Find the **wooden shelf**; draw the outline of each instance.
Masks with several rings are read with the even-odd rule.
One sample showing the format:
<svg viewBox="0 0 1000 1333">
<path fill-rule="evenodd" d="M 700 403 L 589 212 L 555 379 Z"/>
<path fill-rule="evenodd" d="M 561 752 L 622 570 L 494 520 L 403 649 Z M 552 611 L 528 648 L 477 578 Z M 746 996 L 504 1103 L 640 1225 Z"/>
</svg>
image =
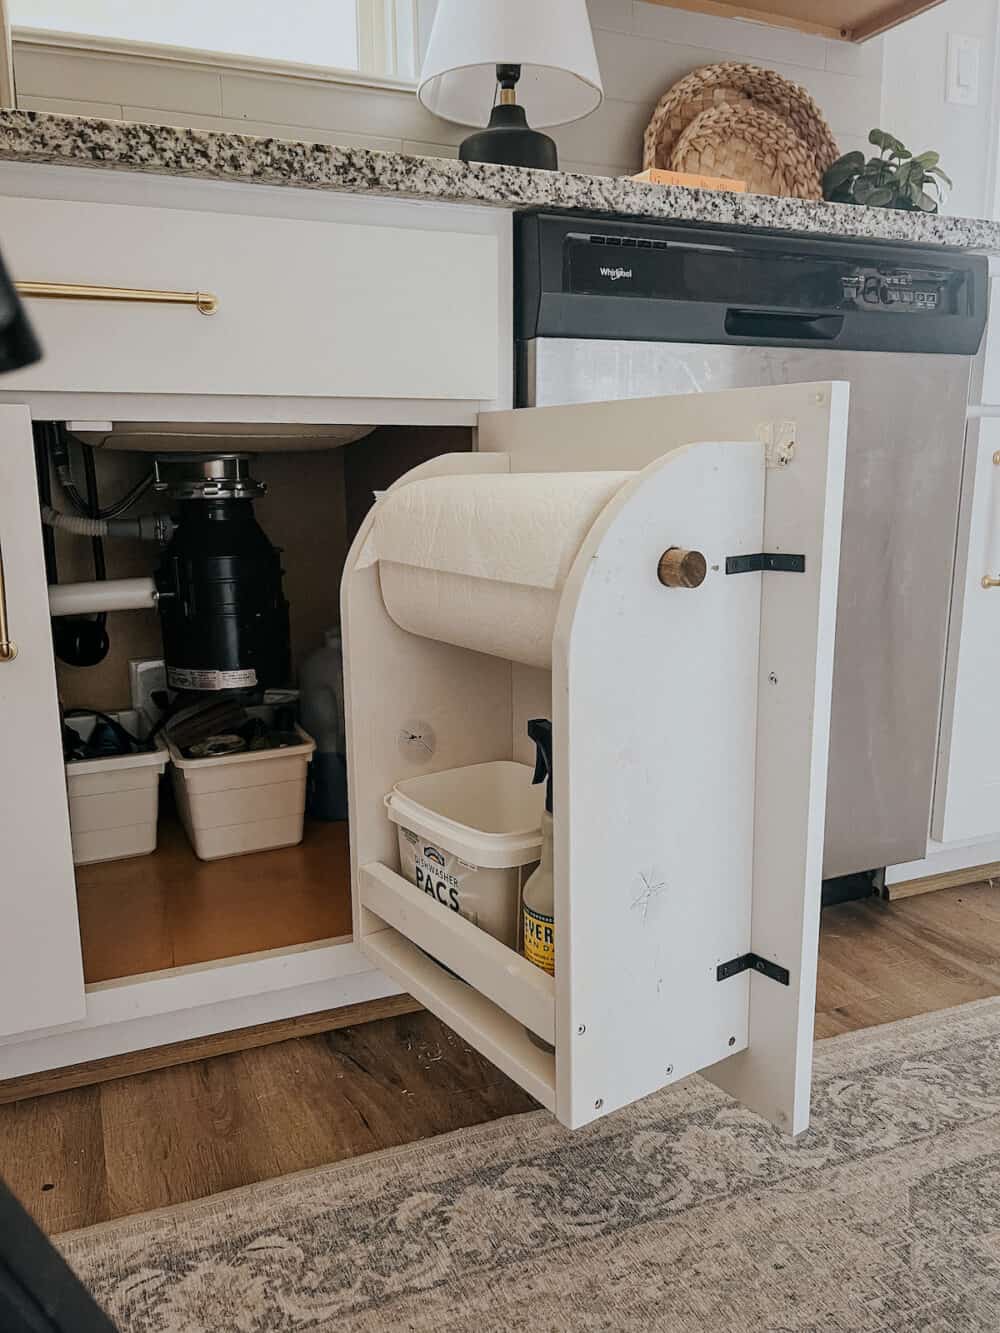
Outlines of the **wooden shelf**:
<svg viewBox="0 0 1000 1333">
<path fill-rule="evenodd" d="M 208 862 L 197 860 L 172 809 L 161 810 L 158 847 L 153 855 L 77 867 L 77 889 L 85 975 L 87 984 L 352 934 L 347 828 L 345 823 L 307 823 L 302 845 Z"/>
<path fill-rule="evenodd" d="M 849 41 L 860 42 L 880 34 L 940 4 L 944 0 L 653 0 L 653 2 L 676 8 L 734 18 L 751 19 Z"/>
</svg>

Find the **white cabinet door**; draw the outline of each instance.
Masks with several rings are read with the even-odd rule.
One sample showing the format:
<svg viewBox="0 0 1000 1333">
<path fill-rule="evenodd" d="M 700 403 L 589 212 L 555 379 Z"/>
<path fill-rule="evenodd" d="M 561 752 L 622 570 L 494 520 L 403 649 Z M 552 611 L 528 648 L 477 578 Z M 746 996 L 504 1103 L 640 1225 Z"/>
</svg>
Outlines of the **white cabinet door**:
<svg viewBox="0 0 1000 1333">
<path fill-rule="evenodd" d="M 408 210 L 402 226 L 255 216 L 228 212 L 4 196 L 0 198 L 0 228 L 8 271 L 19 281 L 215 295 L 217 312 L 206 316 L 191 304 L 72 299 L 28 299 L 28 307 L 46 355 L 41 362 L 7 377 L 5 389 L 89 393 L 250 395 L 494 401 L 498 392 L 501 263 L 498 236 L 463 229 L 459 213 L 453 231 L 416 227 Z M 380 200 L 379 217 L 392 216 Z"/>
<path fill-rule="evenodd" d="M 439 458 L 401 480 L 369 515 L 347 560 L 343 595 L 356 941 L 367 956 L 574 1129 L 699 1069 L 743 1103 L 793 1134 L 808 1124 L 832 670 L 848 397 L 847 385 L 824 383 L 527 410 L 480 417 L 480 453 Z M 527 760 L 522 720 L 543 711 L 552 719 L 554 742 L 555 977 L 550 976 L 403 878 L 383 796 L 402 778 L 495 759 Z M 539 481 L 549 525 L 566 522 L 568 572 L 554 583 L 526 556 L 538 529 L 490 528 L 506 494 L 530 495 L 534 479 L 510 474 L 617 472 L 605 508 L 567 512 L 550 497 L 591 491 L 595 478 Z M 442 575 L 434 593 L 414 602 L 408 631 L 390 616 L 381 592 L 380 560 Z M 660 557 L 674 545 L 704 552 L 707 576 L 695 589 L 664 588 L 657 575 Z M 441 525 L 418 519 L 441 503 L 466 505 L 471 515 L 465 548 L 436 544 Z M 491 605 L 485 579 L 500 565 L 510 617 L 490 613 L 488 639 L 468 629 L 477 605 Z M 530 617 L 532 659 L 518 653 L 520 616 Z M 551 1055 L 527 1037 L 525 1025 L 555 1048 Z M 536 658 L 549 634 L 551 671 Z M 460 612 L 438 615 L 445 595 Z M 392 539 L 379 516 L 392 514 Z"/>
<path fill-rule="evenodd" d="M 17 657 L 0 663 L 0 1025 L 0 1036 L 67 1023 L 85 1016 L 85 998 L 68 813 L 31 426 L 26 408 L 0 405 L 0 543 L 10 638 L 17 644 Z"/>
<path fill-rule="evenodd" d="M 996 689 L 1000 676 L 1000 586 L 984 586 L 984 579 L 1000 578 L 1000 418 L 984 418 L 969 425 L 963 501 L 963 514 L 953 597 L 935 799 L 931 833 L 938 842 L 951 843 L 1000 834 L 1000 711 Z"/>
</svg>

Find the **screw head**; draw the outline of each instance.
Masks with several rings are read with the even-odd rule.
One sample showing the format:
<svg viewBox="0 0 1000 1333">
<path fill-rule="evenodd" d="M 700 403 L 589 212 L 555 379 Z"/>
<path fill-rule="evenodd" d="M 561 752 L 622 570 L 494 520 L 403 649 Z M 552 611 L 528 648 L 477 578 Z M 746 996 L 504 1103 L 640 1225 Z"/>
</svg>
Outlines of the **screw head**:
<svg viewBox="0 0 1000 1333">
<path fill-rule="evenodd" d="M 730 1036 L 728 1043 L 729 1046 L 732 1047 L 736 1044 L 736 1036 Z"/>
<path fill-rule="evenodd" d="M 597 1098 L 594 1103 L 595 1110 L 599 1110 L 603 1107 L 604 1103 L 603 1098 Z"/>
<path fill-rule="evenodd" d="M 585 1034 L 586 1030 L 586 1024 L 580 1024 L 577 1028 L 577 1035 L 581 1035 Z"/>
<path fill-rule="evenodd" d="M 672 1075 L 674 1067 L 672 1064 L 667 1066 L 666 1071 L 667 1076 Z"/>
<path fill-rule="evenodd" d="M 778 675 L 773 671 L 769 673 L 768 678 L 769 682 L 773 685 L 776 685 L 778 682 Z"/>
</svg>

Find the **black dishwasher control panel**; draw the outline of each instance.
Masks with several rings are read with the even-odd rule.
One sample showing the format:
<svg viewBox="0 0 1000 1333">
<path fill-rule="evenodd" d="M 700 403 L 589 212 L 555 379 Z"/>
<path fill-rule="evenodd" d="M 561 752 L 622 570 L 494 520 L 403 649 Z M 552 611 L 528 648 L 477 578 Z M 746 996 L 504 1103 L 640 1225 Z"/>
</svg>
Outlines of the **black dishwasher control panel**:
<svg viewBox="0 0 1000 1333">
<path fill-rule="evenodd" d="M 789 345 L 832 345 L 843 349 L 972 354 L 978 349 L 986 318 L 987 260 L 956 250 L 871 241 L 734 230 L 714 226 L 633 222 L 575 214 L 533 213 L 520 214 L 515 221 L 516 328 L 518 340 L 546 337 Z"/>
</svg>

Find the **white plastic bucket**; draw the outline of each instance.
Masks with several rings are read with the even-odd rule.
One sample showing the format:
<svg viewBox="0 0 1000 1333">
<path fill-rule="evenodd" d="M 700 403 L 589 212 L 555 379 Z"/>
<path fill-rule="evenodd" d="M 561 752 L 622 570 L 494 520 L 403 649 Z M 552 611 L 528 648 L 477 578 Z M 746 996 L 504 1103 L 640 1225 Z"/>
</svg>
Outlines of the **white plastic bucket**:
<svg viewBox="0 0 1000 1333">
<path fill-rule="evenodd" d="M 76 865 L 150 854 L 155 850 L 157 843 L 159 780 L 167 765 L 167 749 L 159 738 L 153 751 L 66 762 L 66 771 L 73 857 Z M 139 711 L 130 710 L 110 714 L 133 736 L 143 740 L 151 729 L 148 719 Z M 97 720 L 95 715 L 66 717 L 66 724 L 86 740 L 93 730 Z"/>
<path fill-rule="evenodd" d="M 385 798 L 389 816 L 398 827 L 401 874 L 446 908 L 457 912 L 511 948 L 516 947 L 521 886 L 541 854 L 541 820 L 545 788 L 532 785 L 532 767 L 511 761 L 494 761 L 404 780 Z"/>
<path fill-rule="evenodd" d="M 208 860 L 297 844 L 302 841 L 307 772 L 316 744 L 299 726 L 295 728 L 302 741 L 297 746 L 186 760 L 174 743 L 168 741 L 173 789 L 181 820 L 197 857 Z"/>
</svg>

